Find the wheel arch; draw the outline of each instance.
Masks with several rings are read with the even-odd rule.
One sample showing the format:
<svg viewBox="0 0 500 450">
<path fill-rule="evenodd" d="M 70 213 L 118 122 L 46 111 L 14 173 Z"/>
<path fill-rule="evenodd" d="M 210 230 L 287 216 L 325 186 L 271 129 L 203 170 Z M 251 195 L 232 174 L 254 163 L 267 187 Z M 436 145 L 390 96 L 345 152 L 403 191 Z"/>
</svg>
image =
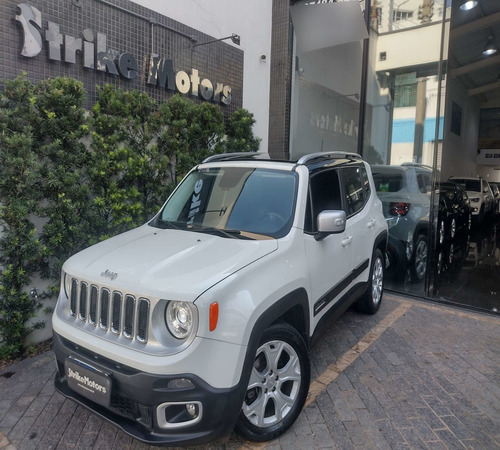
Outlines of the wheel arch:
<svg viewBox="0 0 500 450">
<path fill-rule="evenodd" d="M 388 231 L 384 230 L 377 236 L 374 242 L 372 254 L 372 256 L 376 249 L 380 249 L 382 252 L 384 256 L 387 250 L 388 238 Z"/>
<path fill-rule="evenodd" d="M 284 322 L 289 324 L 296 329 L 305 341 L 307 348 L 309 348 L 309 335 L 310 327 L 308 294 L 304 288 L 298 288 L 275 302 L 258 317 L 251 331 L 239 384 L 241 388 L 246 389 L 251 366 L 262 335 L 265 330 L 275 323 Z"/>
</svg>

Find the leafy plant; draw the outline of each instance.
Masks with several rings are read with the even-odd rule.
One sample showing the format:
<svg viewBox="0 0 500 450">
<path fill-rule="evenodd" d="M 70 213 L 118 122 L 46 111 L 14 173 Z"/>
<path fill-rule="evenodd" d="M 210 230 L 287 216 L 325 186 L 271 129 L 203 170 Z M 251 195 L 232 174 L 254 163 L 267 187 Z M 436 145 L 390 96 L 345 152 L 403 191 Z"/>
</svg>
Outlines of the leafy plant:
<svg viewBox="0 0 500 450">
<path fill-rule="evenodd" d="M 223 142 L 224 136 L 224 121 L 223 114 L 219 107 L 208 103 L 197 104 L 186 98 L 176 95 L 160 106 L 159 112 L 163 126 L 158 139 L 158 144 L 166 155 L 168 159 L 168 172 L 171 183 L 175 186 L 189 170 L 193 166 L 212 154 L 224 152 Z"/>
<path fill-rule="evenodd" d="M 36 112 L 33 129 L 34 137 L 34 148 L 40 164 L 40 192 L 44 201 L 39 205 L 38 214 L 46 220 L 40 238 L 44 245 L 44 260 L 41 267 L 42 275 L 54 281 L 51 291 L 57 292 L 58 280 L 63 262 L 70 256 L 88 245 L 88 230 L 93 222 L 93 213 L 89 205 L 91 201 L 91 193 L 86 172 L 90 158 L 88 151 L 82 139 L 89 131 L 83 105 L 85 94 L 82 83 L 70 78 L 55 78 L 43 81 L 35 87 L 36 102 L 34 106 Z"/>
<path fill-rule="evenodd" d="M 251 113 L 245 109 L 238 109 L 229 118 L 227 126 L 227 139 L 225 151 L 228 152 L 241 152 L 258 151 L 261 139 L 254 136 L 252 130 L 255 120 L 252 113 Z"/>
<path fill-rule="evenodd" d="M 30 332 L 43 326 L 42 322 L 26 325 L 35 316 L 41 304 L 26 292 L 26 288 L 29 284 L 41 261 L 42 247 L 36 236 L 36 230 L 30 218 L 34 215 L 40 197 L 39 184 L 39 167 L 37 155 L 33 151 L 33 130 L 31 124 L 35 114 L 33 88 L 30 82 L 23 76 L 5 84 L 5 89 L 0 95 L 0 263 L 0 356 L 7 357 L 18 354 L 22 351 L 24 340 Z"/>
<path fill-rule="evenodd" d="M 166 171 L 167 158 L 159 150 L 155 141 L 160 124 L 155 101 L 146 94 L 135 91 L 123 91 L 108 85 L 99 90 L 99 99 L 92 109 L 91 125 L 92 129 L 91 157 L 89 168 L 90 184 L 94 194 L 93 206 L 96 213 L 96 219 L 91 238 L 96 240 L 100 240 L 126 230 L 143 223 L 157 208 L 165 194 L 167 184 L 163 175 Z"/>
<path fill-rule="evenodd" d="M 253 117 L 246 109 L 235 112 L 225 124 L 222 110 L 212 103 L 198 103 L 177 95 L 159 105 L 146 93 L 119 90 L 111 86 L 100 87 L 98 100 L 89 113 L 83 109 L 85 94 L 82 83 L 70 78 L 48 79 L 34 86 L 23 76 L 4 83 L 5 88 L 0 96 L 0 357 L 10 358 L 21 354 L 27 336 L 34 330 L 45 326 L 42 321 L 33 321 L 41 305 L 39 299 L 53 297 L 57 292 L 62 264 L 69 256 L 94 243 L 142 224 L 157 211 L 177 183 L 189 169 L 210 155 L 228 151 L 248 151 L 257 149 L 259 140 L 252 135 Z M 40 274 L 52 283 L 39 297 L 27 294 L 34 274 Z"/>
</svg>

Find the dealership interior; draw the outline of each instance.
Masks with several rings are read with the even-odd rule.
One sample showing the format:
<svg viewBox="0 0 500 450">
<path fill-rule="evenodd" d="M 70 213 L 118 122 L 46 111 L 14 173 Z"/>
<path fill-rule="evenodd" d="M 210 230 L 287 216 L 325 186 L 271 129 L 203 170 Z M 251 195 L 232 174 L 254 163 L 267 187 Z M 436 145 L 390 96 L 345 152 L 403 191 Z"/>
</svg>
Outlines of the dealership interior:
<svg viewBox="0 0 500 450">
<path fill-rule="evenodd" d="M 429 166 L 429 176 L 435 180 L 435 189 L 432 193 L 419 178 L 425 179 L 425 172 L 417 172 L 423 168 L 416 167 L 417 192 L 428 199 L 430 208 L 421 210 L 419 220 L 426 215 L 432 225 L 427 236 L 427 252 L 420 257 L 418 237 L 406 243 L 406 253 L 414 251 L 405 271 L 399 264 L 389 269 L 387 288 L 398 291 L 427 296 L 432 299 L 464 305 L 495 314 L 500 308 L 500 160 L 500 2 L 496 0 L 453 1 L 450 8 L 441 8 L 437 15 L 450 14 L 449 29 L 444 26 L 440 60 L 432 64 L 424 63 L 411 69 L 403 68 L 386 71 L 391 88 L 392 139 L 382 163 L 408 165 L 409 160 Z M 412 152 L 401 137 L 407 119 L 413 114 L 415 127 Z M 405 170 L 410 202 L 420 202 L 418 195 L 411 195 L 409 170 Z M 441 101 L 429 108 L 433 88 Z M 452 192 L 456 187 L 446 185 L 447 179 L 459 185 L 459 192 Z M 401 215 L 394 220 L 404 220 L 405 210 L 388 213 Z M 430 21 L 422 27 L 424 33 L 429 31 L 434 22 Z M 379 192 L 380 198 L 391 197 L 390 186 L 387 192 Z M 423 130 L 419 136 L 418 123 L 423 122 Z M 418 261 L 427 266 L 419 272 Z M 460 206 L 463 196 L 469 207 Z M 392 18 L 405 17 L 402 10 L 396 15 Z M 394 236 L 400 223 L 390 232 Z M 433 123 L 435 130 L 424 129 Z M 420 100 L 428 105 L 419 108 Z M 477 177 L 483 178 L 483 184 L 477 181 Z M 425 13 L 420 6 L 420 17 Z M 427 137 L 429 131 L 436 136 Z M 380 51 L 374 57 L 380 58 Z"/>
<path fill-rule="evenodd" d="M 342 149 L 361 153 L 372 167 L 377 193 L 382 202 L 389 230 L 386 289 L 497 314 L 500 309 L 500 126 L 500 0 L 408 0 L 403 2 L 380 0 L 371 4 L 370 14 L 357 18 L 353 2 L 297 2 L 291 12 L 297 41 L 292 98 L 290 157 L 300 157 L 304 151 L 326 151 Z M 326 5 L 330 7 L 335 28 L 341 30 L 343 21 L 351 24 L 344 34 L 311 37 L 311 26 L 318 30 L 328 11 Z M 356 126 L 358 114 L 360 118 L 358 136 Z"/>
</svg>

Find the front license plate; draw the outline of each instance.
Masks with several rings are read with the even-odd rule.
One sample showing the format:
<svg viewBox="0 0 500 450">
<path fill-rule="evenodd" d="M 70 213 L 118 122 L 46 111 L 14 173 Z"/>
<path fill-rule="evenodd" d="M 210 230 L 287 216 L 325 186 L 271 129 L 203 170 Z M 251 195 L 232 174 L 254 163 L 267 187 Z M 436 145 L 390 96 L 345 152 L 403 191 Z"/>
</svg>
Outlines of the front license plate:
<svg viewBox="0 0 500 450">
<path fill-rule="evenodd" d="M 111 380 L 107 375 L 87 364 L 74 359 L 67 359 L 65 362 L 65 372 L 68 385 L 71 389 L 94 402 L 107 407 L 110 403 L 111 387 Z"/>
</svg>

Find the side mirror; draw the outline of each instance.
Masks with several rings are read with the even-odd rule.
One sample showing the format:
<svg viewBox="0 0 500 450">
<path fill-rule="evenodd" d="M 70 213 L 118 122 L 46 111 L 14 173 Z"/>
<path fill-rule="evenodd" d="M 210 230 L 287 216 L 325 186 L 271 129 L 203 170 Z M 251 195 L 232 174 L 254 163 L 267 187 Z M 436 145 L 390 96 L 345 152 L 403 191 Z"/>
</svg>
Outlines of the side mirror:
<svg viewBox="0 0 500 450">
<path fill-rule="evenodd" d="M 346 215 L 345 211 L 341 210 L 326 210 L 319 213 L 317 220 L 317 226 L 318 232 L 315 236 L 315 239 L 319 241 L 323 239 L 330 234 L 342 233 L 345 229 L 346 223 Z"/>
</svg>

